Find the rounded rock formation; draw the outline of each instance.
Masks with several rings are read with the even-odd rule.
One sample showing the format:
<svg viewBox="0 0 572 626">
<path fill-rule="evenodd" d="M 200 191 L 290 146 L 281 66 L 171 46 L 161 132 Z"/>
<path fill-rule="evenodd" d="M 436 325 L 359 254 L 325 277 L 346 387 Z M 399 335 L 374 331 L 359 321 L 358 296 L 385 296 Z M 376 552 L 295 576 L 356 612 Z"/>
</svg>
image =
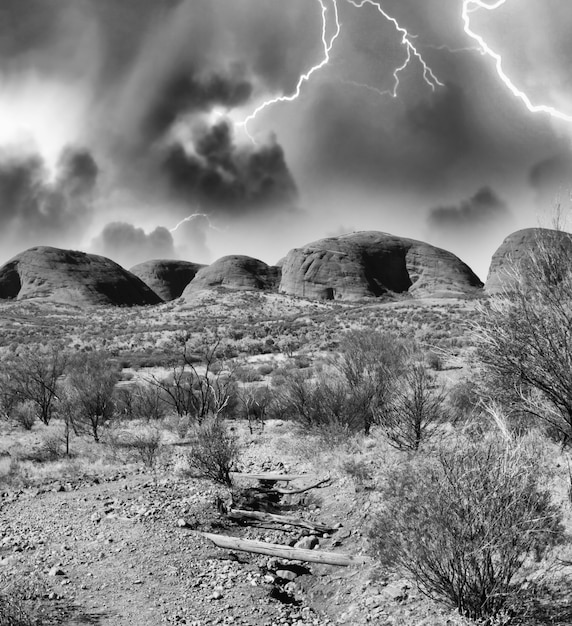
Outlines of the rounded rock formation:
<svg viewBox="0 0 572 626">
<path fill-rule="evenodd" d="M 278 267 L 269 266 L 262 261 L 248 256 L 238 255 L 231 255 L 220 258 L 212 264 L 199 270 L 182 294 L 183 298 L 193 292 L 220 287 L 238 290 L 271 290 L 276 288 L 280 278 L 280 271 Z"/>
<path fill-rule="evenodd" d="M 151 260 L 132 267 L 129 271 L 138 277 L 165 301 L 170 301 L 180 297 L 187 285 L 192 281 L 199 270 L 206 266 L 182 260 Z"/>
<path fill-rule="evenodd" d="M 519 274 L 526 271 L 524 264 L 533 260 L 540 247 L 544 247 L 549 251 L 552 246 L 555 252 L 559 249 L 572 257 L 572 234 L 557 230 L 541 228 L 528 228 L 514 232 L 507 236 L 493 255 L 487 279 L 485 285 L 485 291 L 489 294 L 494 295 L 511 289 L 512 285 L 520 279 Z"/>
<path fill-rule="evenodd" d="M 477 294 L 483 284 L 470 268 L 452 253 L 419 241 L 399 237 L 376 231 L 365 231 L 320 240 L 289 252 L 284 261 L 282 269 L 282 277 L 279 289 L 282 293 L 309 298 L 352 300 L 368 297 L 377 297 L 390 293 L 407 293 L 419 297 L 461 297 Z"/>
<path fill-rule="evenodd" d="M 21 300 L 39 298 L 51 301 L 79 305 L 121 305 L 126 306 L 156 304 L 162 302 L 161 298 L 138 278 L 107 257 L 43 246 L 31 248 L 17 255 L 0 268 L 0 299 L 12 299 Z"/>
</svg>

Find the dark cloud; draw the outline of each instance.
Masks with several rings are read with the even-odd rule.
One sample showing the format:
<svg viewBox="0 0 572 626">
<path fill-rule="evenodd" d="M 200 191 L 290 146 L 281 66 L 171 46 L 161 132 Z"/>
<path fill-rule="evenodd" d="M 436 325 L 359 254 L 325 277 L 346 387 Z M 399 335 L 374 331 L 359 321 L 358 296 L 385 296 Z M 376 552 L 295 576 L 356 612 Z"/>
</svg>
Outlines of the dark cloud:
<svg viewBox="0 0 572 626">
<path fill-rule="evenodd" d="M 533 188 L 537 191 L 539 200 L 542 204 L 553 202 L 563 193 L 570 193 L 572 190 L 572 155 L 568 153 L 561 153 L 540 161 L 532 167 L 529 173 L 529 182 Z"/>
<path fill-rule="evenodd" d="M 90 152 L 84 149 L 74 148 L 67 147 L 62 153 L 59 160 L 58 183 L 71 197 L 82 197 L 91 193 L 94 189 L 98 179 L 99 171 L 98 166 Z"/>
<path fill-rule="evenodd" d="M 470 199 L 462 201 L 458 205 L 438 207 L 431 209 L 428 220 L 429 226 L 439 232 L 447 231 L 470 236 L 474 235 L 476 231 L 497 228 L 510 222 L 511 215 L 504 201 L 489 187 L 483 187 Z"/>
<path fill-rule="evenodd" d="M 247 210 L 280 206 L 285 207 L 291 206 L 296 199 L 296 186 L 286 164 L 283 151 L 275 142 L 254 147 L 238 147 L 233 143 L 232 132 L 228 122 L 222 121 L 212 127 L 203 129 L 195 138 L 193 150 L 189 151 L 177 143 L 166 149 L 160 166 L 172 191 L 177 197 L 190 203 L 194 202 L 215 211 L 228 211 Z"/>
<path fill-rule="evenodd" d="M 12 234 L 29 243 L 36 240 L 40 235 L 51 240 L 55 237 L 59 240 L 74 232 L 80 225 L 85 227 L 91 217 L 92 203 L 92 195 L 98 179 L 98 166 L 89 152 L 83 149 L 69 147 L 64 151 L 57 166 L 53 182 L 40 156 L 5 156 L 0 162 L 0 226 L 12 228 Z"/>
<path fill-rule="evenodd" d="M 191 71 L 187 70 L 173 75 L 168 80 L 149 102 L 149 108 L 142 120 L 142 131 L 145 138 L 152 141 L 162 138 L 182 115 L 208 111 L 218 105 L 230 109 L 247 102 L 252 92 L 252 87 L 249 82 L 240 77 L 238 69 L 234 73 L 222 74 L 214 73 L 201 77 L 196 75 Z"/>
<path fill-rule="evenodd" d="M 94 247 L 97 251 L 121 264 L 128 266 L 145 261 L 157 258 L 176 258 L 173 237 L 170 231 L 163 227 L 157 227 L 148 234 L 142 229 L 125 222 L 113 222 L 106 225 L 101 233 L 94 242 Z"/>
</svg>

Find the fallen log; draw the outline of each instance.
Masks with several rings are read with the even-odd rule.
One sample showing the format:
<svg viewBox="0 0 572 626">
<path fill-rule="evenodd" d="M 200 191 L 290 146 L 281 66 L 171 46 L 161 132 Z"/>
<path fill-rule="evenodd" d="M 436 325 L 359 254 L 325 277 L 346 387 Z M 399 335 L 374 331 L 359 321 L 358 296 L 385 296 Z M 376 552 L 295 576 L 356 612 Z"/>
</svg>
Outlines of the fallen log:
<svg viewBox="0 0 572 626">
<path fill-rule="evenodd" d="M 323 524 L 308 521 L 298 518 L 270 513 L 266 512 L 237 509 L 229 509 L 226 514 L 229 518 L 240 521 L 245 520 L 255 520 L 265 522 L 274 522 L 280 524 L 288 525 L 305 528 L 310 530 L 322 532 L 328 532 L 333 530 L 332 526 L 327 526 Z"/>
<path fill-rule="evenodd" d="M 368 557 L 357 555 L 350 555 L 333 552 L 295 548 L 279 544 L 275 544 L 210 533 L 199 532 L 199 534 L 210 540 L 217 546 L 223 548 L 267 555 L 284 559 L 341 566 L 345 566 L 365 564 L 371 561 Z"/>
<path fill-rule="evenodd" d="M 317 487 L 321 486 L 330 481 L 330 476 L 329 476 L 308 486 L 301 488 L 293 488 L 293 489 L 277 487 L 273 487 L 271 490 L 274 492 L 284 495 L 291 495 L 303 493 Z"/>
<path fill-rule="evenodd" d="M 268 472 L 257 474 L 253 474 L 237 472 L 231 472 L 230 474 L 232 478 L 246 478 L 266 482 L 276 482 L 283 481 L 287 482 L 304 478 L 313 477 L 309 474 L 281 474 L 274 472 Z"/>
</svg>

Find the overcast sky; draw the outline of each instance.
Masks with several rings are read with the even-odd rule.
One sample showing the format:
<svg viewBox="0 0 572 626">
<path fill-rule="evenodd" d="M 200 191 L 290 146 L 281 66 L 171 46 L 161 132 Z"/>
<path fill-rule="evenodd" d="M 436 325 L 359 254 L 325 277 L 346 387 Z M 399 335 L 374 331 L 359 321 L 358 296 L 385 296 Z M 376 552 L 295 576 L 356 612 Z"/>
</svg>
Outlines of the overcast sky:
<svg viewBox="0 0 572 626">
<path fill-rule="evenodd" d="M 470 11 L 470 25 L 502 59 L 505 73 L 533 104 L 551 106 L 571 121 L 529 111 L 498 76 L 493 58 L 479 53 L 463 26 L 463 0 L 388 0 L 381 5 L 387 18 L 367 2 L 360 9 L 347 0 L 338 0 L 340 31 L 330 50 L 330 59 L 302 85 L 298 99 L 266 106 L 245 128 L 242 122 L 266 101 L 295 93 L 299 77 L 324 59 L 321 0 L 1 0 L 0 15 L 0 263 L 28 246 L 44 244 L 104 253 L 127 267 L 149 258 L 180 258 L 207 263 L 224 254 L 243 253 L 274 263 L 291 248 L 328 235 L 370 228 L 419 239 L 453 250 L 485 279 L 490 255 L 508 233 L 525 226 L 548 225 L 555 201 L 567 202 L 572 171 L 570 140 L 572 136 L 572 15 L 568 0 L 507 0 L 496 9 Z M 414 55 L 400 74 L 396 98 L 394 72 L 406 62 L 408 49 L 390 16 L 411 34 L 410 41 L 434 75 L 433 87 L 424 78 L 421 60 Z M 333 0 L 322 0 L 326 13 L 326 43 L 337 33 Z"/>
</svg>

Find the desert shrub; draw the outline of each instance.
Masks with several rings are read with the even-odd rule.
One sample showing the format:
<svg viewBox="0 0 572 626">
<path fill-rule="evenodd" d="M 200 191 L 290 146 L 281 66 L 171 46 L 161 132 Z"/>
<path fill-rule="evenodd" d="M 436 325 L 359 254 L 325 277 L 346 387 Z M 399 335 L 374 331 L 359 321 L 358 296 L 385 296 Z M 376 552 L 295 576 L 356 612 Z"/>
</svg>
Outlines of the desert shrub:
<svg viewBox="0 0 572 626">
<path fill-rule="evenodd" d="M 163 449 L 162 440 L 163 440 L 161 430 L 155 426 L 148 425 L 130 432 L 125 436 L 123 444 L 125 448 L 132 452 L 145 466 L 151 469 L 155 467 Z"/>
<path fill-rule="evenodd" d="M 426 442 L 436 434 L 440 426 L 446 419 L 446 391 L 436 383 L 435 378 L 422 363 L 412 363 L 407 371 L 400 379 L 400 384 L 396 385 L 391 395 L 379 409 L 378 421 L 391 445 L 400 450 L 418 450 L 422 442 Z"/>
<path fill-rule="evenodd" d="M 190 450 L 187 456 L 187 462 L 191 472 L 203 478 L 207 478 L 224 485 L 231 486 L 232 482 L 230 472 L 239 460 L 240 450 L 236 436 L 231 433 L 225 425 L 221 418 L 211 417 L 204 421 L 193 429 L 193 439 Z"/>
<path fill-rule="evenodd" d="M 6 416 L 11 416 L 14 407 L 18 402 L 18 396 L 16 382 L 13 377 L 13 373 L 10 369 L 9 363 L 2 362 L 0 370 L 0 413 Z"/>
<path fill-rule="evenodd" d="M 435 351 L 433 349 L 427 353 L 426 358 L 426 362 L 428 367 L 436 371 L 440 371 L 443 370 L 444 364 L 442 355 Z"/>
<path fill-rule="evenodd" d="M 200 423 L 211 415 L 218 416 L 230 412 L 236 403 L 236 381 L 234 376 L 225 366 L 226 350 L 218 337 L 206 337 L 198 341 L 193 341 L 189 333 L 176 337 L 176 345 L 178 353 L 174 355 L 174 364 L 168 377 L 161 378 L 153 377 L 149 382 L 159 389 L 166 405 L 181 417 L 190 416 Z M 201 372 L 197 363 L 202 363 Z"/>
<path fill-rule="evenodd" d="M 36 414 L 41 421 L 47 425 L 53 416 L 58 394 L 59 380 L 66 370 L 69 356 L 56 344 L 52 344 L 46 347 L 23 348 L 12 360 L 10 366 L 12 371 L 11 376 L 14 383 L 17 396 L 20 400 L 32 402 L 36 408 Z"/>
<path fill-rule="evenodd" d="M 364 433 L 367 434 L 391 396 L 405 367 L 408 355 L 408 349 L 404 342 L 393 334 L 359 330 L 347 332 L 340 344 L 340 354 L 335 366 L 349 389 L 353 405 L 352 410 L 361 416 Z"/>
<path fill-rule="evenodd" d="M 237 394 L 238 410 L 238 415 L 243 419 L 247 420 L 251 435 L 256 430 L 261 431 L 264 429 L 265 421 L 268 415 L 272 413 L 273 399 L 273 395 L 268 386 L 244 386 Z"/>
<path fill-rule="evenodd" d="M 115 393 L 115 399 L 116 409 L 119 414 L 123 415 L 128 419 L 142 419 L 148 421 L 156 421 L 164 418 L 167 411 L 167 406 L 161 389 L 155 385 L 142 383 L 126 386 L 117 389 Z"/>
<path fill-rule="evenodd" d="M 40 447 L 45 459 L 49 461 L 55 461 L 65 454 L 64 447 L 65 440 L 61 433 L 52 430 L 52 431 L 45 433 L 42 437 Z"/>
<path fill-rule="evenodd" d="M 0 576 L 0 625 L 5 626 L 40 626 L 44 624 L 53 623 L 48 613 L 42 605 L 40 598 L 47 595 L 47 589 L 37 581 L 14 579 L 13 575 L 4 574 Z"/>
<path fill-rule="evenodd" d="M 467 617 L 491 619 L 501 611 L 514 587 L 515 578 L 528 558 L 533 556 L 539 559 L 561 536 L 560 511 L 551 501 L 550 493 L 543 487 L 543 474 L 538 452 L 522 441 L 506 440 L 494 434 L 485 439 L 460 442 L 455 446 L 440 446 L 433 457 L 416 457 L 403 462 L 388 472 L 381 494 L 384 506 L 378 513 L 370 533 L 375 556 L 388 568 L 397 568 L 414 579 L 426 594 L 436 599 L 448 601 Z"/>
<path fill-rule="evenodd" d="M 275 369 L 273 364 L 269 363 L 265 363 L 265 364 L 260 365 L 257 369 L 258 374 L 261 376 L 267 376 L 271 374 L 274 370 Z"/>
<path fill-rule="evenodd" d="M 451 386 L 448 393 L 447 402 L 450 410 L 450 414 L 457 416 L 457 419 L 465 419 L 470 417 L 479 409 L 480 403 L 480 397 L 478 385 L 474 380 L 466 379 L 462 379 Z"/>
<path fill-rule="evenodd" d="M 280 389 L 270 412 L 273 416 L 291 420 L 297 424 L 303 432 L 314 435 L 320 434 L 329 439 L 339 437 L 344 438 L 347 434 L 363 430 L 364 426 L 363 415 L 356 406 L 355 397 L 351 395 L 349 388 L 343 379 L 336 375 L 322 376 L 316 381 L 299 374 L 291 374 L 287 379 L 285 383 Z"/>
<path fill-rule="evenodd" d="M 342 465 L 342 469 L 352 480 L 357 491 L 358 490 L 364 489 L 367 484 L 369 484 L 373 477 L 371 468 L 364 459 L 351 456 L 343 461 Z"/>
<path fill-rule="evenodd" d="M 18 403 L 13 409 L 11 415 L 16 422 L 26 430 L 31 430 L 36 420 L 36 406 L 31 400 L 27 400 Z"/>
<path fill-rule="evenodd" d="M 114 390 L 120 376 L 117 367 L 104 352 L 93 352 L 73 359 L 63 394 L 69 407 L 70 420 L 73 424 L 74 429 L 85 428 L 90 432 L 96 443 L 100 441 L 100 430 L 113 416 L 115 411 Z"/>
</svg>

